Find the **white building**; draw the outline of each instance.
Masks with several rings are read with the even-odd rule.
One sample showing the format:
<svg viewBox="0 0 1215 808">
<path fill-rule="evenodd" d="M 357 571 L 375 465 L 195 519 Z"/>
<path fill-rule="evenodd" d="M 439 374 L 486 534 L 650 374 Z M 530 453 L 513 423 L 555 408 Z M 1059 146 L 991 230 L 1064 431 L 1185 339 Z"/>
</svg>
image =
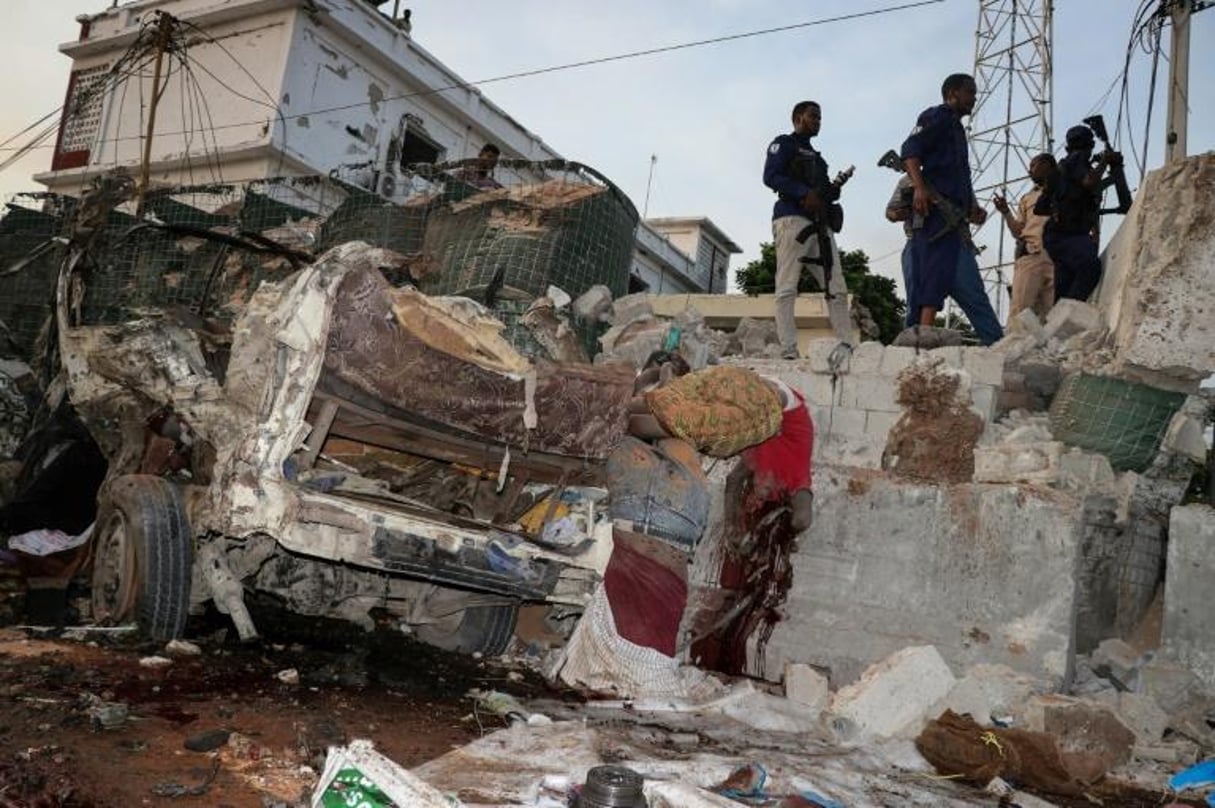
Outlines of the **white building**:
<svg viewBox="0 0 1215 808">
<path fill-rule="evenodd" d="M 162 82 L 149 158 L 151 183 L 168 185 L 252 180 L 273 176 L 337 172 L 345 179 L 399 200 L 410 191 L 406 164 L 472 158 L 487 141 L 499 145 L 503 157 L 539 160 L 560 158 L 554 150 L 419 45 L 409 33 L 407 21 L 391 19 L 366 0 L 133 0 L 81 18 L 81 38 L 59 48 L 73 59 L 64 117 L 49 171 L 34 177 L 54 192 L 77 195 L 93 177 L 121 164 L 135 172 L 144 158 L 154 67 L 153 47 L 159 10 L 177 18 L 175 44 L 162 61 Z M 721 292 L 729 285 L 724 270 L 737 246 L 707 219 L 681 219 L 639 226 L 633 284 L 636 288 Z M 110 73 L 119 64 L 122 80 Z"/>
</svg>

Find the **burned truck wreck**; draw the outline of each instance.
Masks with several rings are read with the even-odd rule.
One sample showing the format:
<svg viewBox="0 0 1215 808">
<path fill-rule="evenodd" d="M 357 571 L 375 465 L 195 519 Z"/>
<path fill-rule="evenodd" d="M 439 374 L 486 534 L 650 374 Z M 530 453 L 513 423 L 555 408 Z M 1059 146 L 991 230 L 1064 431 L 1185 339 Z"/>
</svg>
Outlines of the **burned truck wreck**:
<svg viewBox="0 0 1215 808">
<path fill-rule="evenodd" d="M 635 372 L 622 364 L 589 365 L 584 347 L 594 326 L 556 311 L 595 284 L 622 293 L 637 212 L 622 194 L 599 175 L 578 163 L 521 163 L 505 166 L 513 181 L 489 190 L 461 183 L 457 166 L 426 167 L 409 204 L 396 205 L 329 179 L 311 178 L 153 192 L 138 200 L 124 177 L 109 177 L 79 201 L 39 199 L 47 239 L 6 282 L 33 284 L 34 272 L 53 278 L 51 323 L 13 305 L 2 314 L 42 380 L 51 407 L 68 401 L 108 462 L 90 539 L 76 549 L 91 566 L 93 620 L 103 623 L 135 622 L 154 639 L 181 635 L 189 612 L 211 600 L 246 640 L 258 635 L 243 596 L 249 591 L 273 596 L 301 614 L 396 626 L 444 648 L 498 654 L 510 643 L 520 603 L 548 603 L 553 624 L 581 612 L 598 582 L 611 550 L 611 526 L 604 508 L 603 464 L 624 435 Z"/>
</svg>

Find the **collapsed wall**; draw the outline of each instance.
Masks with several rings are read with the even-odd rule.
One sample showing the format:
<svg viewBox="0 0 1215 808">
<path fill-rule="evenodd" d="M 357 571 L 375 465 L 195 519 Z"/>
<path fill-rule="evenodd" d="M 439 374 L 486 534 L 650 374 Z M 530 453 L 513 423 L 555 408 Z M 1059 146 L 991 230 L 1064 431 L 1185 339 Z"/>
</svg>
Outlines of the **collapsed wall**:
<svg viewBox="0 0 1215 808">
<path fill-rule="evenodd" d="M 748 639 L 746 673 L 779 682 L 788 663 L 807 663 L 823 669 L 837 687 L 855 679 L 865 667 L 906 646 L 932 644 L 956 671 L 979 662 L 999 662 L 1057 688 L 1067 687 L 1077 655 L 1091 654 L 1103 640 L 1135 634 L 1156 596 L 1164 568 L 1170 510 L 1180 502 L 1206 450 L 1202 435 L 1207 400 L 1117 377 L 1116 348 L 1097 308 L 1064 300 L 1043 323 L 1025 312 L 994 348 L 949 347 L 926 351 L 864 342 L 844 365 L 833 370 L 828 361 L 834 340 L 816 341 L 800 362 L 730 357 L 724 360 L 785 381 L 804 396 L 814 418 L 815 519 L 792 550 L 793 583 L 774 628 Z M 727 558 L 718 510 L 694 565 L 694 608 L 711 609 Z"/>
</svg>

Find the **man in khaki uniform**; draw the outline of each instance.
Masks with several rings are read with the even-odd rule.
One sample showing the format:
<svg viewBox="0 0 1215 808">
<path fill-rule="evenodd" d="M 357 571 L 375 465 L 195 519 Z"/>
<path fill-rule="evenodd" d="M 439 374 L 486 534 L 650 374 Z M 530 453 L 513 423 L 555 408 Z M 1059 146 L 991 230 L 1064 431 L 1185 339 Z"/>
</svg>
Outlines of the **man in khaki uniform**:
<svg viewBox="0 0 1215 808">
<path fill-rule="evenodd" d="M 1034 206 L 1043 191 L 1046 180 L 1055 169 L 1056 161 L 1052 155 L 1043 152 L 1031 160 L 1029 173 L 1036 187 L 1019 200 L 1018 213 L 1014 214 L 1006 200 L 997 194 L 992 201 L 1002 215 L 1010 231 L 1017 240 L 1009 316 L 1010 320 L 1024 309 L 1030 308 L 1043 321 L 1055 301 L 1054 266 L 1043 246 L 1043 229 L 1049 217 L 1034 214 Z"/>
</svg>

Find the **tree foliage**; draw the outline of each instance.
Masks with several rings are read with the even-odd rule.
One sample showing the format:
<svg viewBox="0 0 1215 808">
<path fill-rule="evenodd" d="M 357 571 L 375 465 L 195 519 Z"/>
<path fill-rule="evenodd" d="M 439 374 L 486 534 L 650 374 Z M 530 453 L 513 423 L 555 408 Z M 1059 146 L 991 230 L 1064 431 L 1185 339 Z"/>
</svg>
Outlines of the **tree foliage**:
<svg viewBox="0 0 1215 808">
<path fill-rule="evenodd" d="M 895 280 L 870 272 L 867 255 L 863 250 L 844 250 L 840 254 L 844 275 L 850 292 L 856 301 L 866 307 L 878 326 L 880 342 L 888 345 L 902 331 L 906 308 L 904 302 L 898 295 Z M 774 245 L 769 242 L 761 243 L 761 254 L 759 259 L 751 262 L 736 271 L 735 280 L 738 287 L 749 295 L 773 293 L 775 288 L 776 261 Z M 799 293 L 822 292 L 809 272 L 803 272 L 799 281 Z"/>
</svg>

